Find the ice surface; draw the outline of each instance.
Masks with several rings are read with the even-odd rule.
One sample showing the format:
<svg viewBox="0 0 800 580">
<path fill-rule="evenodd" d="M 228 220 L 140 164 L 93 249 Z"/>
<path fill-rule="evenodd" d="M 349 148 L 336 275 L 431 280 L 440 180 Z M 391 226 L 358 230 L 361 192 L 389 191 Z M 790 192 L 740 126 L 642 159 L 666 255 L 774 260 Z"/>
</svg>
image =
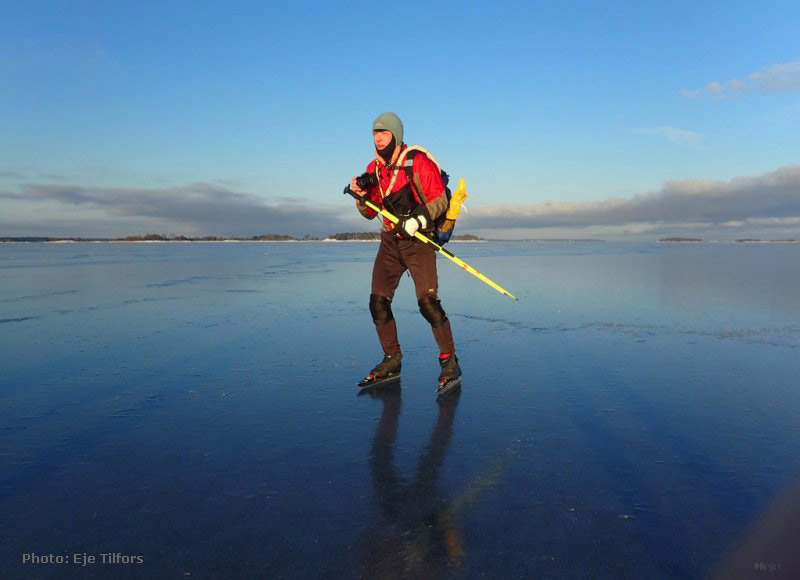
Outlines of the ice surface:
<svg viewBox="0 0 800 580">
<path fill-rule="evenodd" d="M 521 299 L 514 303 L 442 258 L 439 262 L 441 297 L 451 319 L 464 376 L 461 394 L 436 402 L 436 346 L 415 302 L 412 281 L 404 276 L 393 305 L 405 354 L 401 387 L 359 396 L 355 384 L 381 357 L 367 307 L 374 243 L 0 244 L 0 578 L 270 577 L 704 578 L 723 562 L 764 511 L 800 482 L 800 246 L 792 244 L 451 243 L 449 249 Z M 25 553 L 67 555 L 141 554 L 142 565 L 21 564 Z"/>
</svg>

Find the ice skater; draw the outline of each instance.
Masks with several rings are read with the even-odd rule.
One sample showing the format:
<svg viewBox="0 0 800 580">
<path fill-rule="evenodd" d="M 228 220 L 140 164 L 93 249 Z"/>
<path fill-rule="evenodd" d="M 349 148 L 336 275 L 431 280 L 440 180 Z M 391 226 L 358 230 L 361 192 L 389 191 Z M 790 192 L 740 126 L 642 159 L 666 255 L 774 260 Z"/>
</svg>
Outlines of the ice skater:
<svg viewBox="0 0 800 580">
<path fill-rule="evenodd" d="M 352 179 L 350 189 L 363 199 L 356 200 L 357 210 L 367 219 L 374 219 L 378 213 L 364 203 L 365 199 L 399 217 L 396 225 L 384 217 L 379 248 L 373 266 L 369 309 L 385 356 L 358 385 L 364 387 L 396 379 L 400 376 L 403 354 L 398 340 L 396 323 L 391 308 L 393 296 L 403 274 L 409 271 L 414 283 L 420 313 L 430 324 L 438 348 L 440 371 L 437 391 L 442 394 L 458 385 L 462 374 L 456 354 L 451 325 L 438 297 L 438 281 L 435 248 L 414 237 L 416 232 L 432 236 L 436 221 L 448 210 L 448 199 L 441 171 L 425 152 L 418 150 L 410 151 L 403 141 L 403 125 L 396 113 L 384 112 L 371 124 L 376 157 L 368 165 L 365 173 Z"/>
</svg>

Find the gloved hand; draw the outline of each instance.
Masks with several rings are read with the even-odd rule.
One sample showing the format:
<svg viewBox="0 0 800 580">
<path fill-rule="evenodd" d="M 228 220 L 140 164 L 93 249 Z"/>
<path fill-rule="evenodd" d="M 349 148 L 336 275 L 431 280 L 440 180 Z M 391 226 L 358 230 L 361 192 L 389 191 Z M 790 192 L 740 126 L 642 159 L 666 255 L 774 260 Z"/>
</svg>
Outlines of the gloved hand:
<svg viewBox="0 0 800 580">
<path fill-rule="evenodd" d="M 357 194 L 363 198 L 363 196 L 366 192 L 359 187 L 357 183 L 357 177 L 353 177 L 351 181 L 351 183 L 350 187 L 351 191 Z"/>
<path fill-rule="evenodd" d="M 417 215 L 413 215 L 401 217 L 395 228 L 398 232 L 412 238 L 418 230 L 423 229 L 427 226 L 427 217 L 423 214 L 419 214 Z"/>
</svg>

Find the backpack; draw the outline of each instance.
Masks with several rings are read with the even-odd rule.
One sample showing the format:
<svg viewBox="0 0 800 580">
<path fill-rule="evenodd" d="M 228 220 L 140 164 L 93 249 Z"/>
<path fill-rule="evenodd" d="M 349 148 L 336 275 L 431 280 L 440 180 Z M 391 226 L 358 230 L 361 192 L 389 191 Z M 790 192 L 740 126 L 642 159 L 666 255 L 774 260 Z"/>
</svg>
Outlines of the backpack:
<svg viewBox="0 0 800 580">
<path fill-rule="evenodd" d="M 416 192 L 418 198 L 422 200 L 426 199 L 423 193 L 419 176 L 413 173 L 413 162 L 414 158 L 418 152 L 424 153 L 434 164 L 440 172 L 445 189 L 445 193 L 448 203 L 447 208 L 434 222 L 434 239 L 440 246 L 445 244 L 449 240 L 452 235 L 455 223 L 455 219 L 451 219 L 447 218 L 447 214 L 450 208 L 452 196 L 452 192 L 448 186 L 449 180 L 449 176 L 440 166 L 438 162 L 432 154 L 424 148 L 420 146 L 414 145 L 406 148 L 401 155 L 398 160 L 399 167 L 403 169 L 412 187 Z"/>
</svg>

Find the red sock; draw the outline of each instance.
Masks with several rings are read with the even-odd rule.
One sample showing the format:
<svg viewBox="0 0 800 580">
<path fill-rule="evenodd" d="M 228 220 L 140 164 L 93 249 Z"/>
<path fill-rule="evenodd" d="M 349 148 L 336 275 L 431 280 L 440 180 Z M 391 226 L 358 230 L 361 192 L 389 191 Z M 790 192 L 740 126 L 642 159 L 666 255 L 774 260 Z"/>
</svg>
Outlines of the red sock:
<svg viewBox="0 0 800 580">
<path fill-rule="evenodd" d="M 447 359 L 451 357 L 454 354 L 451 352 L 447 353 L 440 353 L 439 358 L 441 360 Z"/>
</svg>

